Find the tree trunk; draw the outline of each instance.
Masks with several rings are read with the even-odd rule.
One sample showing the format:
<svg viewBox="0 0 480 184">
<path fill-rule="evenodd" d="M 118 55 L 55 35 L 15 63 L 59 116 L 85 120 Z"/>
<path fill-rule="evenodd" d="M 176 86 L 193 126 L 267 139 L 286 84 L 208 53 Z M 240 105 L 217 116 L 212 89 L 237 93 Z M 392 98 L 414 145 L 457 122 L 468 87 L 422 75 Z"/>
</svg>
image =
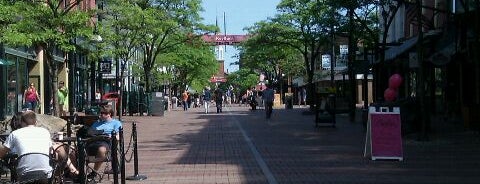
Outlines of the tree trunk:
<svg viewBox="0 0 480 184">
<path fill-rule="evenodd" d="M 304 54 L 304 58 L 306 62 L 307 70 L 307 84 L 308 86 L 307 99 L 306 99 L 309 103 L 310 111 L 312 111 L 313 113 L 314 107 L 314 99 L 315 89 L 313 81 L 313 73 L 314 65 L 313 67 L 314 62 L 312 61 L 311 57 L 308 56 L 308 54 Z"/>
<path fill-rule="evenodd" d="M 44 98 L 44 102 L 40 102 L 43 104 L 41 105 L 39 104 L 40 108 L 50 107 L 54 107 L 51 113 L 55 116 L 59 115 L 59 106 L 57 102 L 58 98 L 57 90 L 58 86 L 57 87 L 58 75 L 57 66 L 54 60 L 53 61 L 53 56 L 51 51 L 52 50 L 47 47 L 49 46 L 38 46 L 37 49 L 39 51 L 43 50 L 45 54 L 44 58 L 42 59 L 45 59 L 46 66 L 48 70 L 49 74 L 48 75 L 49 77 L 52 81 L 49 86 L 51 91 L 52 95 L 51 99 L 48 99 Z M 49 105 L 46 104 L 48 103 Z"/>
</svg>

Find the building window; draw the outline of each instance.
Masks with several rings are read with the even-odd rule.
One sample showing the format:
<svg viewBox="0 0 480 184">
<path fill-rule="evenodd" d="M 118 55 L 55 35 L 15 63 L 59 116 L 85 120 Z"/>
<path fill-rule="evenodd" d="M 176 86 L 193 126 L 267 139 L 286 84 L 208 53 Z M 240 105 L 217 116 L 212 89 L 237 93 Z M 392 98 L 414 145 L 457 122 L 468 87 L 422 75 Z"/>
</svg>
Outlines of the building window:
<svg viewBox="0 0 480 184">
<path fill-rule="evenodd" d="M 13 115 L 17 112 L 22 110 L 23 100 L 23 93 L 26 88 L 27 81 L 26 78 L 28 75 L 26 68 L 26 59 L 14 56 L 15 55 L 6 54 L 6 59 L 10 61 L 14 61 L 16 63 L 11 65 L 7 66 L 7 111 L 6 115 Z"/>
</svg>

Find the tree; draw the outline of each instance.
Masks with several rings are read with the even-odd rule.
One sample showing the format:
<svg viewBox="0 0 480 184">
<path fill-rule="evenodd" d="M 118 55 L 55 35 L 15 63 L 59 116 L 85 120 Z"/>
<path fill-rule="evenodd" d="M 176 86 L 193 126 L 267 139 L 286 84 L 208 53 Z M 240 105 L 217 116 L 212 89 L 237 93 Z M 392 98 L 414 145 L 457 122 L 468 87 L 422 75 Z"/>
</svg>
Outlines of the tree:
<svg viewBox="0 0 480 184">
<path fill-rule="evenodd" d="M 300 58 L 298 52 L 291 47 L 284 45 L 277 45 L 266 42 L 260 37 L 255 36 L 251 36 L 250 38 L 241 44 L 239 48 L 240 52 L 241 61 L 242 66 L 253 69 L 258 69 L 262 71 L 269 72 L 274 72 L 279 69 L 285 73 L 297 76 L 303 72 L 303 66 Z M 251 28 L 249 34 L 254 35 L 262 34 L 255 31 L 258 31 Z"/>
<path fill-rule="evenodd" d="M 151 84 L 150 74 L 157 61 L 162 62 L 157 59 L 161 54 L 166 54 L 175 51 L 175 47 L 176 47 L 190 40 L 193 35 L 201 35 L 207 31 L 216 29 L 213 27 L 200 24 L 200 19 L 199 12 L 201 8 L 199 0 L 177 0 L 151 1 L 144 0 L 136 2 L 143 12 L 142 25 L 141 38 L 142 48 L 144 52 L 143 66 L 144 72 L 144 77 L 147 91 L 150 91 L 150 82 Z M 201 36 L 193 36 L 197 38 Z"/>
<path fill-rule="evenodd" d="M 83 38 L 87 38 L 91 37 L 93 29 L 89 26 L 94 10 L 80 11 L 77 10 L 82 0 L 78 0 L 64 1 L 60 0 L 40 1 L 21 0 L 13 1 L 2 0 L 0 9 L 1 21 L 5 21 L 9 23 L 2 31 L 0 41 L 12 47 L 21 46 L 32 47 L 37 51 L 44 51 L 45 64 L 48 70 L 51 91 L 57 91 L 57 85 L 58 67 L 64 63 L 56 63 L 53 58 L 55 51 L 58 49 L 65 53 L 76 50 L 76 45 L 75 40 Z M 53 97 L 54 106 L 58 111 L 57 96 L 56 93 Z M 12 16 L 14 19 L 3 17 L 5 16 Z M 14 12 L 14 15 L 4 12 Z"/>
<path fill-rule="evenodd" d="M 271 45 L 282 45 L 290 47 L 298 52 L 302 55 L 305 69 L 307 74 L 309 90 L 309 94 L 315 94 L 313 82 L 313 78 L 315 61 L 317 60 L 328 42 L 328 35 L 330 26 L 327 24 L 329 16 L 327 6 L 323 1 L 315 0 L 282 0 L 276 9 L 281 13 L 268 21 L 257 23 L 253 28 L 257 34 L 259 40 L 260 40 Z M 312 110 L 315 100 L 314 95 L 308 95 Z"/>
<path fill-rule="evenodd" d="M 103 16 L 102 22 L 99 22 L 100 26 L 98 26 L 100 34 L 106 37 L 106 45 L 112 48 L 111 50 L 113 57 L 117 64 L 117 71 L 119 71 L 120 76 L 118 77 L 120 81 L 116 81 L 116 86 L 120 87 L 120 96 L 123 96 L 124 90 L 122 82 L 124 77 L 126 62 L 132 59 L 134 55 L 140 47 L 141 43 L 140 44 L 141 37 L 140 32 L 142 28 L 142 14 L 143 12 L 141 8 L 130 1 L 116 0 L 110 0 L 108 3 L 108 7 L 104 7 L 104 12 L 99 16 Z M 121 100 L 118 108 L 122 109 L 124 107 Z M 121 119 L 122 113 L 119 113 L 119 119 Z"/>
<path fill-rule="evenodd" d="M 227 84 L 228 86 L 232 86 L 239 91 L 241 95 L 246 92 L 247 89 L 253 86 L 255 86 L 258 81 L 258 74 L 256 74 L 253 70 L 246 68 L 242 68 L 230 74 L 227 77 Z"/>
<path fill-rule="evenodd" d="M 332 19 L 330 19 L 332 28 L 331 30 L 334 38 L 336 33 L 348 33 L 342 36 L 348 37 L 348 64 L 349 86 L 348 94 L 350 115 L 350 122 L 355 120 L 356 97 L 357 97 L 356 75 L 359 70 L 353 66 L 360 66 L 356 60 L 359 42 L 363 42 L 364 46 L 371 46 L 375 45 L 377 36 L 377 25 L 376 21 L 377 19 L 375 15 L 376 9 L 375 0 L 330 0 L 326 2 L 329 5 Z M 334 27 L 338 26 L 338 30 Z M 365 81 L 364 85 L 367 85 Z M 365 69 L 369 67 L 365 67 Z"/>
<path fill-rule="evenodd" d="M 217 72 L 218 67 L 218 63 L 215 58 L 214 54 L 210 46 L 203 42 L 199 37 L 195 39 L 191 39 L 189 43 L 181 44 L 176 46 L 173 51 L 165 54 L 159 58 L 162 64 L 169 66 L 175 65 L 176 82 L 184 91 L 186 86 L 189 86 L 197 91 L 201 91 L 204 87 L 210 83 L 209 78 Z"/>
<path fill-rule="evenodd" d="M 265 41 L 260 37 L 255 35 L 261 35 L 254 27 L 249 29 L 249 34 L 254 35 L 240 45 L 240 54 L 242 67 L 248 68 L 259 73 L 264 73 L 269 76 L 268 81 L 276 83 L 283 83 L 282 73 L 288 76 L 304 76 L 305 72 L 302 58 L 300 54 L 291 47 L 284 45 L 271 44 Z M 243 77 L 248 75 L 240 76 L 238 77 Z M 282 86 L 281 84 L 276 86 Z"/>
</svg>

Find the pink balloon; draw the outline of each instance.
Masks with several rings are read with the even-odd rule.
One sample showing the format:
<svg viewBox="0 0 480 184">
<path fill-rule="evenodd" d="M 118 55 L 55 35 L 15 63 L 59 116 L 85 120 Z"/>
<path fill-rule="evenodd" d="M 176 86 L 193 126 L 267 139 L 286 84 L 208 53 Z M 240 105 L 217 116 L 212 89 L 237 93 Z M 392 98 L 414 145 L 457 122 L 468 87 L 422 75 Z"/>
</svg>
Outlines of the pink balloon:
<svg viewBox="0 0 480 184">
<path fill-rule="evenodd" d="M 385 101 L 390 102 L 394 101 L 395 100 L 397 96 L 397 92 L 396 90 L 391 88 L 387 88 L 384 92 L 384 95 Z"/>
<path fill-rule="evenodd" d="M 389 79 L 389 88 L 396 89 L 398 89 L 402 83 L 403 79 L 401 76 L 402 75 L 397 74 L 393 74 Z"/>
</svg>

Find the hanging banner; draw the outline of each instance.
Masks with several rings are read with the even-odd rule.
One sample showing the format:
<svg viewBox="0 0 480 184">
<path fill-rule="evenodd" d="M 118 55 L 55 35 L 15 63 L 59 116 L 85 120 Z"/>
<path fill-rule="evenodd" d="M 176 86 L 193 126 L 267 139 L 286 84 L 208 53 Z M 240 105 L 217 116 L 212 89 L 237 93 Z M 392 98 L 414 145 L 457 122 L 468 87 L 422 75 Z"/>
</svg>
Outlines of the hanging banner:
<svg viewBox="0 0 480 184">
<path fill-rule="evenodd" d="M 393 159 L 401 161 L 403 160 L 403 149 L 401 133 L 401 128 L 400 107 L 395 107 L 391 110 L 387 107 L 380 107 L 378 110 L 374 107 L 370 107 L 367 128 L 364 156 L 370 155 L 372 160 L 383 159 Z"/>
</svg>

